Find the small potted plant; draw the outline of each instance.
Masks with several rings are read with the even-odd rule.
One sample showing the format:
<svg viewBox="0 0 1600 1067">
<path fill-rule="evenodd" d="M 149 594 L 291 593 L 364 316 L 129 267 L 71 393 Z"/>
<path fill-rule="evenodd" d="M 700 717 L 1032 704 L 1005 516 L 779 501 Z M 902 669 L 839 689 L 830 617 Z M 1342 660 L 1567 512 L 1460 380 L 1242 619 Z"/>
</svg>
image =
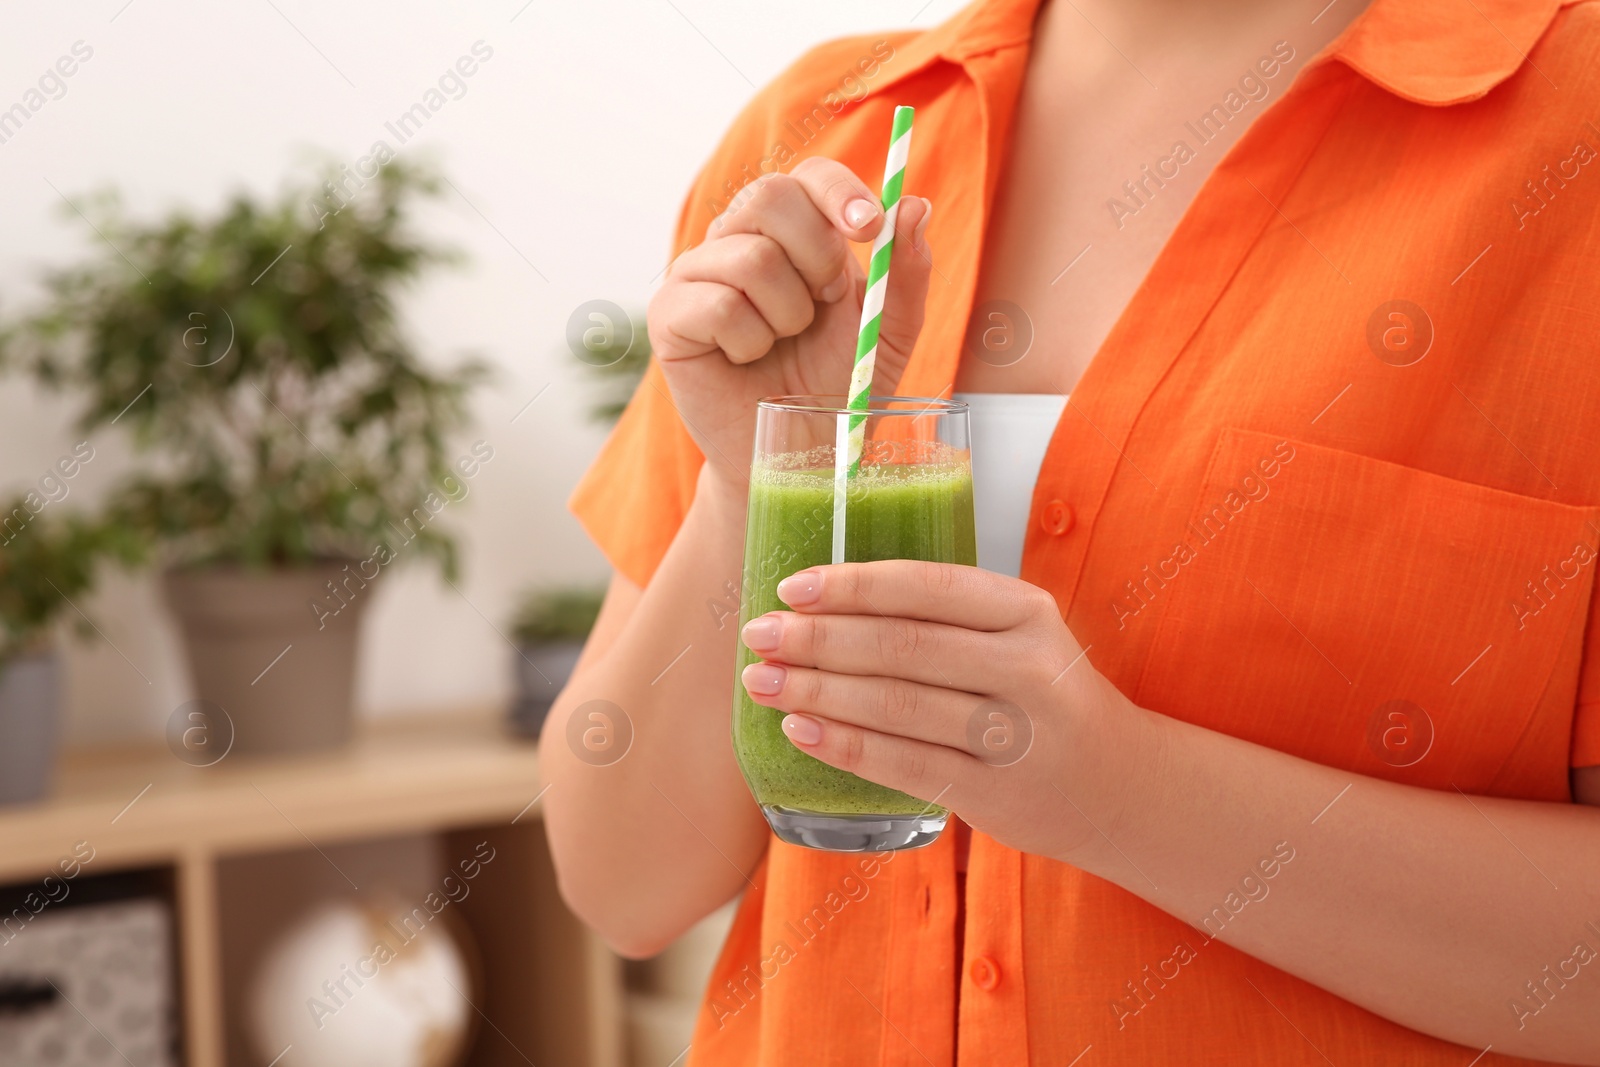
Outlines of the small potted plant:
<svg viewBox="0 0 1600 1067">
<path fill-rule="evenodd" d="M 517 687 L 510 718 L 514 732 L 522 736 L 537 737 L 551 705 L 570 676 L 600 609 L 605 590 L 597 588 L 567 588 L 526 592 L 512 620 L 512 635 L 520 653 L 515 662 Z"/>
<path fill-rule="evenodd" d="M 415 197 L 437 192 L 437 181 L 424 171 L 386 158 L 360 180 L 345 172 L 267 203 L 241 194 L 209 218 L 179 212 L 156 224 L 131 224 L 108 199 L 96 211 L 105 252 L 82 266 L 51 275 L 47 306 L 0 335 L 9 356 L 45 382 L 83 395 L 80 426 L 92 432 L 129 429 L 144 468 L 111 492 L 109 519 L 146 535 L 159 546 L 165 591 L 179 622 L 198 696 L 228 713 L 238 752 L 289 751 L 336 746 L 350 733 L 359 618 L 394 562 L 429 556 L 453 578 L 456 553 L 439 515 L 467 493 L 461 483 L 484 457 L 465 454 L 452 464 L 446 440 L 464 422 L 466 394 L 483 372 L 475 362 L 436 372 L 425 363 L 401 328 L 396 304 L 403 287 L 430 266 L 454 257 L 411 234 L 408 211 Z"/>
<path fill-rule="evenodd" d="M 80 632 L 92 630 L 87 618 L 78 614 L 78 602 L 90 589 L 98 562 L 108 554 L 130 563 L 138 559 L 139 543 L 121 531 L 74 515 L 58 515 L 52 507 L 42 506 L 36 494 L 30 493 L 0 504 L 0 605 L 0 804 L 23 803 L 40 799 L 48 788 L 59 732 L 60 696 L 59 662 L 53 639 L 56 622 L 71 616 Z"/>
</svg>

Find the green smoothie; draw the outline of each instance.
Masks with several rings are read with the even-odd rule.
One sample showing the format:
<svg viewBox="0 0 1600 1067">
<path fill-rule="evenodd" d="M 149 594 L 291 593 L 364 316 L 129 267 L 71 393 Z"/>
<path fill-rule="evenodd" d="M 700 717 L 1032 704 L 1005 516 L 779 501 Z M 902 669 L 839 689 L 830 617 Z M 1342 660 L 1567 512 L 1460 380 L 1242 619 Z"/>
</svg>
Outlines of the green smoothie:
<svg viewBox="0 0 1600 1067">
<path fill-rule="evenodd" d="M 862 467 L 851 483 L 846 521 L 846 560 L 855 562 L 902 558 L 976 565 L 972 482 L 968 467 L 952 463 L 943 465 L 886 464 Z M 834 469 L 804 468 L 792 457 L 777 456 L 752 470 L 740 625 L 772 610 L 788 610 L 775 593 L 779 580 L 807 567 L 832 562 Z M 761 658 L 740 644 L 734 690 L 733 743 L 746 780 L 760 805 L 823 814 L 910 815 L 941 812 L 923 801 L 827 765 L 797 748 L 781 730 L 782 712 L 753 703 L 738 678 L 745 666 Z"/>
</svg>

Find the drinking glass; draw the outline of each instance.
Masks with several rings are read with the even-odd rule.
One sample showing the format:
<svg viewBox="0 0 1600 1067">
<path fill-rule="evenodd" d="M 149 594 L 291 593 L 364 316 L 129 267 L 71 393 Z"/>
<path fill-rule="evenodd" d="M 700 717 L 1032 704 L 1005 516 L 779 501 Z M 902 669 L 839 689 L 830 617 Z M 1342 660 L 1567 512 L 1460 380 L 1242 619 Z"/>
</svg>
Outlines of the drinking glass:
<svg viewBox="0 0 1600 1067">
<path fill-rule="evenodd" d="M 743 572 L 740 625 L 770 611 L 787 610 L 775 590 L 784 577 L 813 565 L 901 558 L 976 565 L 968 405 L 958 401 L 910 397 L 873 397 L 865 415 L 859 470 L 841 480 L 834 459 L 851 415 L 842 396 L 789 396 L 764 399 L 758 404 Z M 781 730 L 782 712 L 754 703 L 739 678 L 745 667 L 761 658 L 740 643 L 737 656 L 732 734 L 739 765 L 773 832 L 785 842 L 830 851 L 880 851 L 919 847 L 935 841 L 948 819 L 945 809 L 830 766 L 796 747 Z M 842 518 L 843 534 L 835 538 L 835 518 Z M 812 709 L 825 718 L 827 707 Z"/>
</svg>

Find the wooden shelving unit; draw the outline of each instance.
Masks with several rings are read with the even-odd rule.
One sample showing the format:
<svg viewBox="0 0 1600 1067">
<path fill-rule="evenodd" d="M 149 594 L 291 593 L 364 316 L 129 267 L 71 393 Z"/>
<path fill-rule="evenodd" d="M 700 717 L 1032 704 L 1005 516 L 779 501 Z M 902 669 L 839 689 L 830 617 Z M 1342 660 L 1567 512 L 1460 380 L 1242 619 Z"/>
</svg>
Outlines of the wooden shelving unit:
<svg viewBox="0 0 1600 1067">
<path fill-rule="evenodd" d="M 47 875 L 81 841 L 94 848 L 89 874 L 149 868 L 170 870 L 176 891 L 186 1067 L 242 1067 L 228 1052 L 231 1027 L 224 990 L 227 907 L 218 890 L 226 864 L 241 859 L 419 834 L 437 835 L 449 855 L 470 854 L 471 842 L 489 840 L 497 852 L 494 879 L 484 878 L 460 908 L 482 955 L 484 994 L 475 1005 L 483 1021 L 469 1064 L 478 1067 L 531 1063 L 622 1067 L 621 963 L 567 911 L 557 895 L 540 814 L 536 752 L 533 745 L 506 737 L 494 715 L 456 715 L 382 723 L 364 728 L 351 746 L 337 753 L 269 760 L 230 755 L 211 768 L 190 768 L 161 746 L 67 752 L 50 799 L 36 806 L 0 809 L 0 883 L 24 882 Z"/>
</svg>

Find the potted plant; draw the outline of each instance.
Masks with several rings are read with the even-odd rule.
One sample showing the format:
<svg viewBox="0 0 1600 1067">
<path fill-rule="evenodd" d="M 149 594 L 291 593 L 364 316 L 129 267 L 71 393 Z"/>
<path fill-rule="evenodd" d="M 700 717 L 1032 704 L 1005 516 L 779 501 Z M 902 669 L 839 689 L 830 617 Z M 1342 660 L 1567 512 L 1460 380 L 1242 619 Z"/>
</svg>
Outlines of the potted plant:
<svg viewBox="0 0 1600 1067">
<path fill-rule="evenodd" d="M 438 191 L 429 173 L 386 157 L 360 179 L 346 171 L 268 203 L 241 194 L 209 218 L 178 212 L 155 224 L 129 223 L 110 198 L 97 204 L 103 255 L 49 277 L 47 305 L 0 336 L 10 358 L 30 367 L 40 380 L 84 395 L 80 426 L 94 432 L 120 422 L 145 460 L 142 471 L 113 489 L 106 509 L 110 520 L 150 536 L 160 547 L 165 590 L 182 632 L 198 696 L 228 713 L 240 752 L 331 748 L 349 735 L 359 621 L 381 577 L 395 561 L 428 556 L 454 578 L 454 542 L 436 523 L 460 482 L 447 457 L 446 438 L 464 422 L 466 393 L 483 371 L 475 362 L 442 372 L 429 369 L 401 328 L 395 306 L 402 286 L 452 255 L 412 235 L 407 213 L 415 197 Z"/>
<path fill-rule="evenodd" d="M 77 600 L 90 589 L 98 561 L 109 554 L 134 563 L 140 551 L 136 540 L 117 530 L 73 515 L 61 516 L 47 499 L 32 491 L 1 504 L 0 519 L 0 804 L 30 802 L 43 796 L 48 786 L 59 734 L 60 683 L 59 662 L 51 636 L 58 619 L 74 615 L 80 631 L 91 630 L 87 618 L 77 614 Z"/>
<path fill-rule="evenodd" d="M 599 612 L 604 595 L 604 589 L 575 587 L 525 592 L 513 618 L 511 630 L 520 654 L 516 662 L 517 695 L 510 714 L 513 731 L 522 736 L 537 737 L 554 698 L 566 683 Z"/>
</svg>

